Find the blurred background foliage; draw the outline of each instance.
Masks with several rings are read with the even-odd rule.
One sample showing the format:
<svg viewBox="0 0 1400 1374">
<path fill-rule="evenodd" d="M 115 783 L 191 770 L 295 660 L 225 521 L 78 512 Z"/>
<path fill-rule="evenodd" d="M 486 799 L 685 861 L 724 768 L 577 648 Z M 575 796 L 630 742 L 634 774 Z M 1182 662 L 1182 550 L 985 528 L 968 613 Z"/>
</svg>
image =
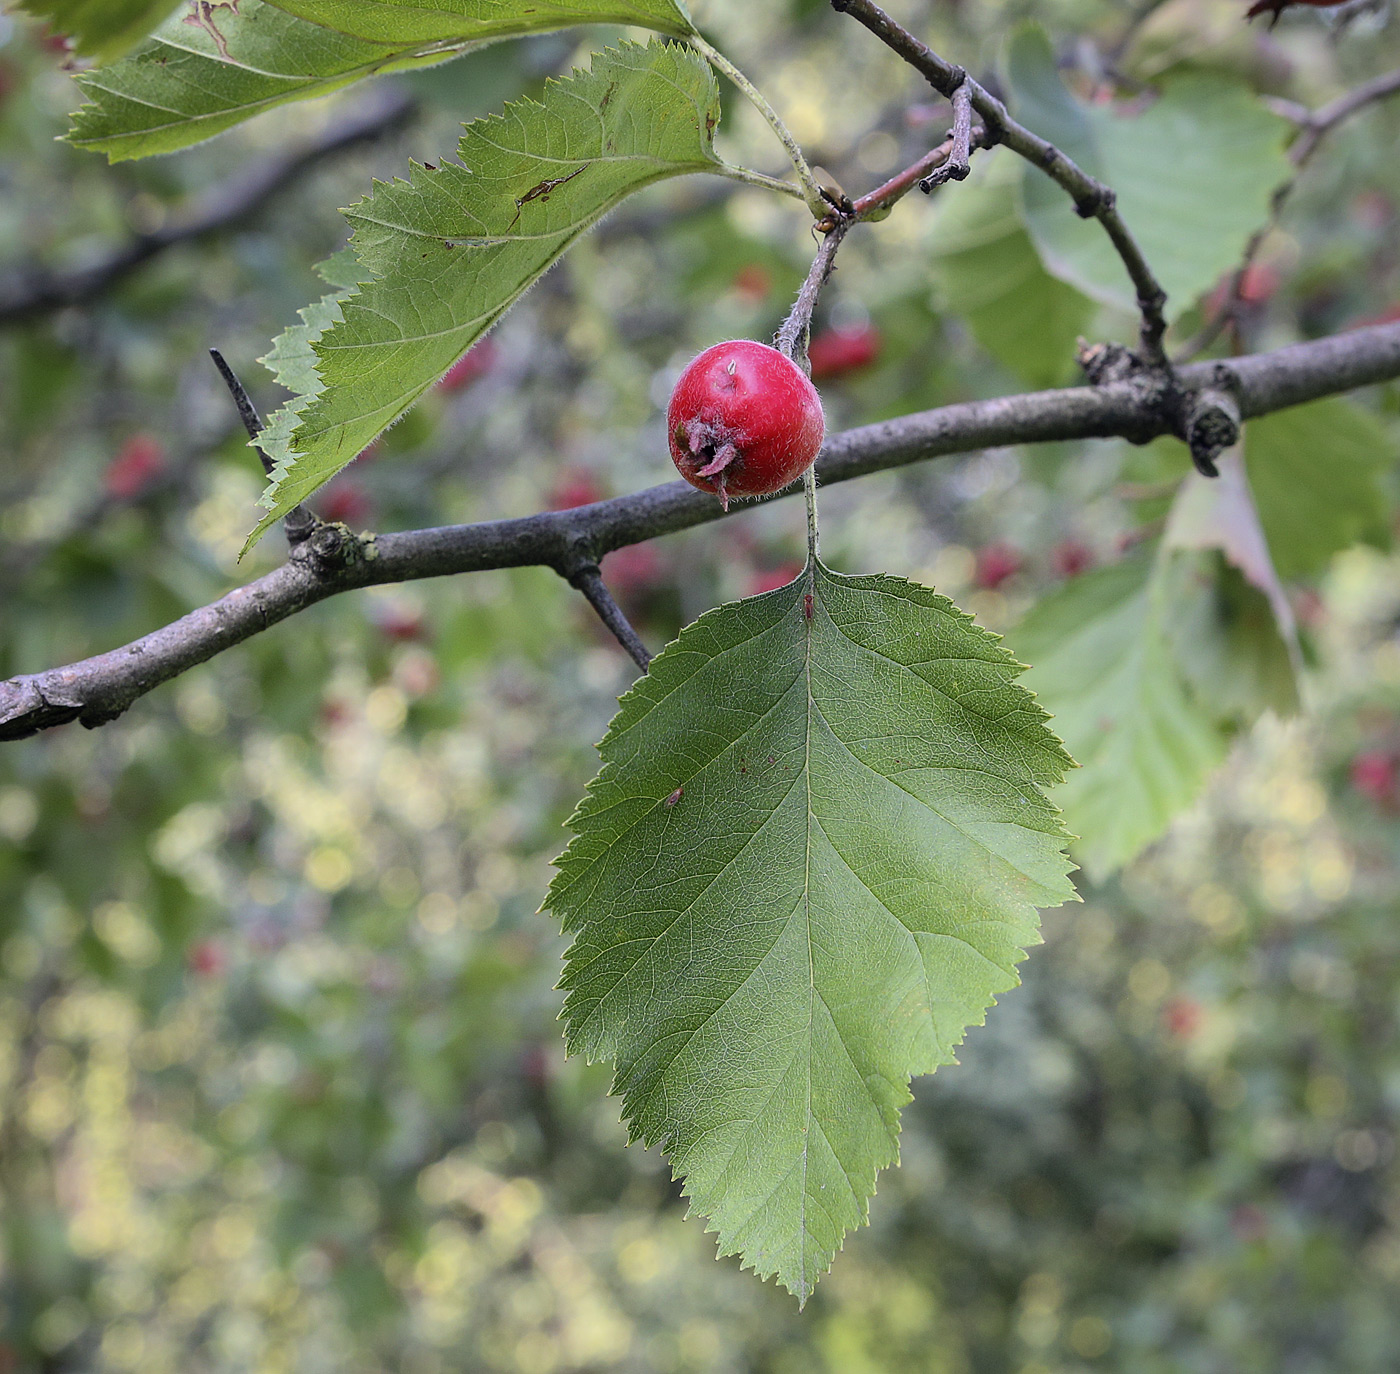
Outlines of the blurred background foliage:
<svg viewBox="0 0 1400 1374">
<path fill-rule="evenodd" d="M 160 690 L 103 731 L 62 730 L 0 751 L 0 1371 L 795 1371 L 1068 1374 L 1072 1371 L 1393 1371 L 1400 1341 L 1400 558 L 1358 547 L 1292 588 L 1312 659 L 1305 716 L 1247 730 L 1200 803 L 1139 861 L 1046 920 L 1046 942 L 954 1066 L 920 1083 L 904 1124 L 904 1158 L 806 1311 L 714 1256 L 655 1154 L 626 1149 L 604 1070 L 564 1060 L 557 1025 L 559 932 L 535 908 L 629 663 L 552 573 L 530 569 L 385 590 L 325 604 Z M 234 566 L 262 481 L 204 349 L 220 346 L 267 409 L 278 399 L 253 361 L 319 287 L 310 266 L 344 241 L 336 204 L 455 142 L 454 125 L 584 58 L 596 34 L 502 46 L 404 82 L 420 103 L 411 128 L 324 161 L 237 232 L 162 254 L 108 297 L 0 333 L 0 671 L 33 671 L 127 641 L 274 563 L 277 538 Z M 712 340 L 773 330 L 811 254 L 801 212 L 761 192 L 692 182 L 648 192 L 579 246 L 436 393 L 320 497 L 321 513 L 359 527 L 402 528 L 576 504 L 669 478 L 659 410 L 683 361 Z M 1001 632 L 1047 591 L 1118 558 L 1159 520 L 1180 452 L 1101 443 L 973 455 L 832 488 L 823 504 L 830 562 L 929 580 Z M 1122 320 L 1055 282 L 1037 298 L 1041 321 L 998 333 L 978 311 L 978 240 L 937 235 L 941 210 L 914 196 L 881 225 L 852 234 L 819 319 L 818 370 L 833 427 L 1068 378 L 1072 338 Z M 1016 20 L 1046 25 L 1068 86 L 1086 99 L 1131 98 L 1139 81 L 1190 68 L 1311 106 L 1398 62 L 1396 24 L 1383 9 L 1286 18 L 1273 34 L 1241 23 L 1242 0 L 1172 0 L 1136 11 L 1106 0 L 908 1 L 893 8 L 957 60 L 990 73 Z M 0 18 L 0 272 L 81 265 L 262 157 L 333 124 L 354 98 L 288 108 L 186 155 L 113 168 L 55 142 L 74 97 L 55 44 L 15 17 Z M 1237 344 L 1256 349 L 1335 330 L 1400 303 L 1400 110 L 1377 108 L 1338 134 L 1310 167 L 1251 279 Z M 908 72 L 816 1 L 694 0 L 694 13 L 768 89 L 801 140 L 848 190 L 866 190 L 928 146 L 944 118 Z M 608 557 L 605 573 L 654 648 L 707 606 L 788 580 L 801 554 L 801 509 L 789 502 Z M 749 164 L 781 171 L 758 118 L 730 101 L 723 138 Z M 996 243 L 1025 295 L 1026 248 L 1014 223 Z M 1393 435 L 1400 393 L 1368 398 Z"/>
</svg>

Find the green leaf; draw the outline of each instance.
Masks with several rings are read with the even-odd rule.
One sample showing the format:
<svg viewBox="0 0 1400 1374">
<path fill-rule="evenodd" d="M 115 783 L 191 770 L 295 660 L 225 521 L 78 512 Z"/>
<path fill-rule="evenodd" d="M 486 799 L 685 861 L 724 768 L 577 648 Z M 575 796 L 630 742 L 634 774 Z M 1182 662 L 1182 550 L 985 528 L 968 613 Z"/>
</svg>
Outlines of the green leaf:
<svg viewBox="0 0 1400 1374">
<path fill-rule="evenodd" d="M 1287 579 L 1319 573 L 1334 554 L 1358 542 L 1389 546 L 1389 502 L 1381 483 L 1382 472 L 1396 461 L 1397 445 L 1378 419 L 1349 400 L 1330 398 L 1249 421 L 1246 427 L 1245 456 L 1248 478 L 1278 572 Z"/>
<path fill-rule="evenodd" d="M 1295 715 L 1300 707 L 1296 645 L 1287 640 L 1268 597 L 1218 550 L 1194 554 L 1183 567 L 1204 594 L 1186 597 L 1170 627 L 1176 663 L 1202 709 L 1227 728 L 1248 728 L 1267 709 L 1281 716 Z"/>
<path fill-rule="evenodd" d="M 1228 733 L 1210 712 L 1198 703 L 1179 667 L 1173 628 L 1210 589 L 1193 577 L 1192 559 L 1139 553 L 1119 563 L 1079 577 L 1036 605 L 1011 635 L 1017 654 L 1032 664 L 1025 681 L 1053 717 L 1056 729 L 1082 767 L 1055 795 L 1069 827 L 1081 837 L 1074 853 L 1097 881 L 1133 858 L 1195 800 L 1210 772 L 1224 756 Z"/>
<path fill-rule="evenodd" d="M 565 3 L 503 4 L 498 0 L 447 0 L 433 6 L 341 0 L 320 4 L 272 4 L 259 0 L 241 0 L 237 10 L 216 9 L 206 26 L 190 25 L 180 14 L 168 20 L 145 46 L 121 62 L 77 78 L 90 102 L 75 114 L 69 142 L 106 153 L 114 161 L 165 153 L 200 142 L 260 112 L 293 101 L 324 95 L 369 75 L 441 62 L 489 42 L 587 23 L 635 24 L 682 37 L 694 30 L 677 0 L 569 0 Z"/>
<path fill-rule="evenodd" d="M 720 168 L 711 141 L 719 116 L 718 88 L 710 65 L 685 47 L 658 42 L 595 53 L 592 70 L 547 86 L 543 103 L 522 100 L 500 116 L 467 125 L 458 149 L 464 166 L 414 167 L 410 180 L 377 185 L 374 194 L 346 211 L 366 284 L 338 302 L 341 319 L 309 341 L 318 361 L 318 388 L 274 415 L 265 446 L 279 466 L 263 502 L 270 512 L 250 538 L 249 546 L 275 521 L 337 473 L 398 418 L 599 218 L 628 195 L 666 177 Z"/>
<path fill-rule="evenodd" d="M 953 194 L 942 196 L 930 230 L 932 275 L 941 308 L 964 318 L 978 343 L 1026 383 L 1037 388 L 1066 383 L 1075 368 L 1076 339 L 1087 329 L 1095 307 L 1079 292 L 1045 271 L 1020 219 L 1016 196 L 1020 164 L 993 152 L 982 154 L 974 163 L 973 175 Z"/>
<path fill-rule="evenodd" d="M 587 22 L 635 25 L 683 37 L 695 30 L 681 0 L 509 0 L 384 0 L 274 0 L 279 8 L 326 28 L 383 43 L 456 43 L 555 30 Z"/>
<path fill-rule="evenodd" d="M 119 57 L 146 36 L 180 4 L 180 0 L 21 0 L 19 8 L 46 21 L 53 31 L 72 36 L 77 54 L 105 61 Z"/>
<path fill-rule="evenodd" d="M 1018 28 L 1008 48 L 1008 68 L 1018 118 L 1059 146 L 1084 169 L 1112 186 L 1123 218 L 1169 298 L 1169 317 L 1175 319 L 1238 262 L 1252 233 L 1268 221 L 1272 192 L 1292 174 L 1283 149 L 1292 125 L 1266 109 L 1250 89 L 1228 78 L 1194 71 L 1167 79 L 1157 99 L 1140 114 L 1129 116 L 1079 104 L 1061 84 L 1048 39 L 1036 25 Z M 1066 192 L 1036 168 L 1023 170 L 1021 192 L 1026 226 L 1048 271 L 1097 300 L 1135 311 L 1135 292 L 1101 225 L 1078 217 Z"/>
<path fill-rule="evenodd" d="M 566 957 L 564 1013 L 570 1050 L 613 1059 L 631 1137 L 665 1148 L 695 1210 L 711 1220 L 721 1247 L 805 1299 L 850 1229 L 864 1221 L 878 1170 L 896 1160 L 899 1109 L 910 1099 L 909 1078 L 951 1061 L 968 1025 L 981 1023 L 996 994 L 1017 985 L 1015 966 L 1038 937 L 1037 908 L 1072 899 L 1060 817 L 1039 789 L 1059 782 L 1070 762 L 1031 696 L 1014 681 L 1022 669 L 993 636 L 935 592 L 889 576 L 842 577 L 819 565 L 785 588 L 709 612 L 682 633 L 627 695 L 600 748 L 604 765 L 570 823 L 575 832 L 546 901 L 576 938 Z"/>
<path fill-rule="evenodd" d="M 267 452 L 284 450 L 301 411 L 320 391 L 321 383 L 316 368 L 316 357 L 312 345 L 330 328 L 341 320 L 340 302 L 360 284 L 364 275 L 352 251 L 347 247 L 316 266 L 316 273 L 336 289 L 298 312 L 302 323 L 288 328 L 274 340 L 273 348 L 259 360 L 282 386 L 295 393 L 294 401 L 274 412 L 259 437 L 259 444 Z"/>
</svg>

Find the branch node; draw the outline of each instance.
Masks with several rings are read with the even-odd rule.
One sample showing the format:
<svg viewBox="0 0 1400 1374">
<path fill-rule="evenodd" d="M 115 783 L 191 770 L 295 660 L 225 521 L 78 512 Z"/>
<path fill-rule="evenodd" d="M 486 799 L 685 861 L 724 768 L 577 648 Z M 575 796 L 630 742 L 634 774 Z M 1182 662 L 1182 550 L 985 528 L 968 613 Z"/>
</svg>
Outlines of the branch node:
<svg viewBox="0 0 1400 1374">
<path fill-rule="evenodd" d="M 1087 195 L 1074 201 L 1076 212 L 1081 218 L 1088 219 L 1116 209 L 1116 192 L 1100 183 L 1095 182 Z M 1063 156 L 1056 150 L 1058 158 Z"/>
<path fill-rule="evenodd" d="M 1241 413 L 1237 394 L 1238 378 L 1226 365 L 1217 365 L 1212 371 L 1211 382 L 1186 398 L 1183 426 L 1184 436 L 1197 471 L 1208 478 L 1220 475 L 1215 461 L 1219 454 L 1239 441 L 1241 430 Z"/>
</svg>

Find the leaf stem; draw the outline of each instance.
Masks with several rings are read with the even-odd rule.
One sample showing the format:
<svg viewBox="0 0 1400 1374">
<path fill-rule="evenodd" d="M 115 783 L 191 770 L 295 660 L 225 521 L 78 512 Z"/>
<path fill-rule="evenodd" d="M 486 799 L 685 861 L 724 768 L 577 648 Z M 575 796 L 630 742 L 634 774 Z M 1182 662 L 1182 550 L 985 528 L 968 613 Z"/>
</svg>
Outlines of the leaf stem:
<svg viewBox="0 0 1400 1374">
<path fill-rule="evenodd" d="M 727 57 L 697 33 L 689 38 L 690 44 L 742 91 L 763 116 L 783 145 L 796 171 L 801 187 L 802 197 L 815 218 L 821 219 L 827 215 L 829 207 L 797 142 L 776 112 L 759 90 Z"/>
<path fill-rule="evenodd" d="M 783 180 L 746 168 L 721 161 L 713 170 L 718 174 L 742 183 L 776 191 L 802 201 L 806 203 L 806 196 L 801 188 Z"/>
</svg>

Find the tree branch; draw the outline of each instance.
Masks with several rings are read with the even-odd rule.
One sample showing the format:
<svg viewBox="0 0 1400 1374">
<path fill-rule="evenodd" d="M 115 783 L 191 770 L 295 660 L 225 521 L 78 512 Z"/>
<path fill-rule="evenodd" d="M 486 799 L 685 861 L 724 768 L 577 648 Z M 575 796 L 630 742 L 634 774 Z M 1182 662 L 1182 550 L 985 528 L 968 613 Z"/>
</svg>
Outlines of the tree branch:
<svg viewBox="0 0 1400 1374">
<path fill-rule="evenodd" d="M 1232 273 L 1219 311 L 1178 351 L 1177 362 L 1197 357 L 1228 328 L 1238 322 L 1244 302 L 1244 284 L 1263 243 L 1279 222 L 1283 208 L 1296 185 L 1301 172 L 1327 134 L 1343 121 L 1368 105 L 1400 93 L 1400 69 L 1368 82 L 1313 112 L 1303 107 L 1281 111 L 1299 125 L 1299 134 L 1287 152 L 1295 173 L 1275 190 L 1271 199 L 1268 222 L 1252 234 L 1237 266 Z"/>
<path fill-rule="evenodd" d="M 111 721 L 153 688 L 324 599 L 356 588 L 505 567 L 544 565 L 566 577 L 612 550 L 727 517 L 715 499 L 677 481 L 611 500 L 528 517 L 357 538 L 341 525 L 322 525 L 275 571 L 130 644 L 75 664 L 0 682 L 0 739 L 17 739 L 75 719 L 90 727 Z M 956 404 L 830 435 L 816 468 L 825 486 L 928 459 L 1006 445 L 1118 436 L 1140 444 L 1162 434 L 1182 434 L 1200 392 L 1228 390 L 1242 420 L 1400 376 L 1400 322 L 1361 329 L 1271 352 L 1180 369 L 1177 389 L 1146 385 L 1139 379 Z"/>
<path fill-rule="evenodd" d="M 598 566 L 590 562 L 582 564 L 568 579 L 586 598 L 604 624 L 643 672 L 648 670 L 652 656 L 604 583 Z"/>
<path fill-rule="evenodd" d="M 1166 372 L 1171 369 L 1161 343 L 1166 329 L 1164 310 L 1167 297 L 1147 263 L 1139 246 L 1116 209 L 1116 193 L 1088 174 L 1053 145 L 1014 120 L 1001 102 L 958 66 L 948 62 L 895 21 L 871 0 L 831 0 L 834 9 L 849 14 L 923 75 L 937 91 L 950 101 L 964 84 L 971 107 L 983 119 L 988 144 L 999 141 L 1044 172 L 1070 195 L 1081 217 L 1097 219 L 1105 229 L 1135 288 L 1141 317 L 1140 346 L 1144 361 Z"/>
<path fill-rule="evenodd" d="M 160 229 L 138 234 L 90 266 L 63 273 L 32 267 L 21 269 L 0 280 L 0 327 L 19 323 L 67 307 L 88 304 L 112 289 L 156 255 L 176 245 L 205 239 L 236 227 L 255 216 L 274 197 L 298 182 L 311 166 L 354 145 L 380 137 L 407 122 L 417 110 L 413 100 L 386 85 L 375 89 L 340 121 L 316 139 L 280 158 L 262 159 L 199 197 L 194 204 Z"/>
</svg>

